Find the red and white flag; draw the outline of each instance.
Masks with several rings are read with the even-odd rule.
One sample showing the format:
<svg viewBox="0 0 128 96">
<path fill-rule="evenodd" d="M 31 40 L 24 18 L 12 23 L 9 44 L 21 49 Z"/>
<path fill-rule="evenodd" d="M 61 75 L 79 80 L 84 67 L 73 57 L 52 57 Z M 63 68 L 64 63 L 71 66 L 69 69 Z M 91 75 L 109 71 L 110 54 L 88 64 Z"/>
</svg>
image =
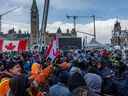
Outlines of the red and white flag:
<svg viewBox="0 0 128 96">
<path fill-rule="evenodd" d="M 45 55 L 46 59 L 50 58 L 52 62 L 53 61 L 55 61 L 53 60 L 57 57 L 59 45 L 58 42 L 58 38 L 56 36 L 55 39 L 54 37 L 52 41 L 48 46 L 48 48 L 46 50 L 46 54 Z"/>
<path fill-rule="evenodd" d="M 15 51 L 20 51 L 21 52 L 22 51 L 26 51 L 27 49 L 27 40 L 21 40 L 13 41 L 0 39 L 0 51 L 6 52 Z"/>
<path fill-rule="evenodd" d="M 19 41 L 18 50 L 19 52 L 28 51 L 28 41 L 26 39 L 22 39 Z"/>
</svg>

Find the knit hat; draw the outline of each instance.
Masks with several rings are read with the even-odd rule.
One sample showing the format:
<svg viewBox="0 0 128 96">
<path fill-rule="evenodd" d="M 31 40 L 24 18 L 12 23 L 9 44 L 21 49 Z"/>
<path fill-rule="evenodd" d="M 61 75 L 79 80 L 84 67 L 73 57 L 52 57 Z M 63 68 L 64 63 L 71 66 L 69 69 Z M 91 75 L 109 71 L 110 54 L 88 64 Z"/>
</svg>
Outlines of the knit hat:
<svg viewBox="0 0 128 96">
<path fill-rule="evenodd" d="M 75 73 L 77 73 L 75 72 L 81 73 L 81 72 L 80 68 L 73 66 L 70 70 L 69 72 L 71 76 Z"/>
<path fill-rule="evenodd" d="M 87 73 L 84 77 L 84 78 L 86 82 L 87 86 L 89 89 L 90 90 L 94 92 L 101 92 L 102 82 L 102 78 L 98 75 L 91 73 Z"/>
</svg>

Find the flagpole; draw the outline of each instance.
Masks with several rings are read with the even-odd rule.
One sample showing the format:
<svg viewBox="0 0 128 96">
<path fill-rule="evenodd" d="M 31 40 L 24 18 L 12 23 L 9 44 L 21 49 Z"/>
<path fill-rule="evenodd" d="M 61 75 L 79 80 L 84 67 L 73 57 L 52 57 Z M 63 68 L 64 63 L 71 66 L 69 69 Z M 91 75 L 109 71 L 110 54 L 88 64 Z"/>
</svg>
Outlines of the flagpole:
<svg viewBox="0 0 128 96">
<path fill-rule="evenodd" d="M 40 38 L 41 42 L 40 40 L 40 44 L 41 46 L 43 42 L 44 45 L 44 49 L 46 47 L 46 43 L 45 38 L 46 40 L 45 35 L 47 25 L 47 21 L 49 8 L 49 4 L 50 0 L 45 0 L 44 5 L 43 17 L 42 20 L 41 30 L 40 34 L 41 32 Z"/>
</svg>

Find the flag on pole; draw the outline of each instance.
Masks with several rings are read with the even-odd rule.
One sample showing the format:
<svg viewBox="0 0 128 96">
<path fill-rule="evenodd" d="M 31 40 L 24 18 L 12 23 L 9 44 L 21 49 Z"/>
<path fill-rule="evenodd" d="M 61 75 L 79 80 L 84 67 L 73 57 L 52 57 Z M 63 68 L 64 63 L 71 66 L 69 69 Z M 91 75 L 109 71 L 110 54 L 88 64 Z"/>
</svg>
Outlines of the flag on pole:
<svg viewBox="0 0 128 96">
<path fill-rule="evenodd" d="M 22 39 L 19 41 L 18 50 L 20 52 L 27 51 L 28 43 L 26 39 Z"/>
<path fill-rule="evenodd" d="M 58 42 L 58 38 L 56 37 L 55 36 L 50 44 L 49 42 L 48 48 L 46 50 L 46 54 L 45 55 L 46 59 L 50 58 L 51 60 L 51 62 L 53 62 L 57 56 L 58 52 L 59 45 Z"/>
<path fill-rule="evenodd" d="M 19 52 L 23 51 L 26 51 L 27 49 L 27 40 L 19 40 L 15 41 L 7 40 L 0 39 L 0 51 L 6 52 L 15 51 L 21 51 Z"/>
<path fill-rule="evenodd" d="M 11 51 L 18 51 L 18 47 L 19 43 L 18 45 L 19 41 L 14 41 L 4 40 L 3 42 L 2 49 L 4 52 Z"/>
</svg>

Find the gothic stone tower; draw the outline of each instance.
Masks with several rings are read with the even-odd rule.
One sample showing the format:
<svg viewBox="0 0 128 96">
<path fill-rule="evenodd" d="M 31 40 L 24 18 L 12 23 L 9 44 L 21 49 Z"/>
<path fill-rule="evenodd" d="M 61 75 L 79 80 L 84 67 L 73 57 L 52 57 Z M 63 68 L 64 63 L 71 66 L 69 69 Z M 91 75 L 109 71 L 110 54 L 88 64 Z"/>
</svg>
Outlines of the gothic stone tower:
<svg viewBox="0 0 128 96">
<path fill-rule="evenodd" d="M 32 6 L 31 9 L 31 28 L 30 41 L 31 45 L 35 43 L 37 43 L 39 36 L 39 15 L 37 5 L 36 0 L 33 0 Z"/>
<path fill-rule="evenodd" d="M 112 45 L 120 45 L 121 41 L 121 37 L 120 39 L 121 33 L 121 27 L 120 22 L 116 21 L 115 25 L 114 23 L 114 28 L 112 32 L 112 37 L 111 41 Z"/>
</svg>

